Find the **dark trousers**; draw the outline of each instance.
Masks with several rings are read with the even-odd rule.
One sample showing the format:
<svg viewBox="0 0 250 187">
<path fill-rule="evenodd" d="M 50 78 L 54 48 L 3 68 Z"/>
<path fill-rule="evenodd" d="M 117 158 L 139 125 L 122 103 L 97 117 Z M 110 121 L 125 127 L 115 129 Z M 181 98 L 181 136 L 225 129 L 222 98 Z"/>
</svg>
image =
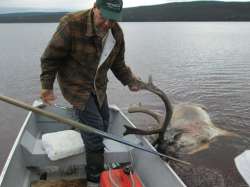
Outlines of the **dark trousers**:
<svg viewBox="0 0 250 187">
<path fill-rule="evenodd" d="M 86 160 L 87 164 L 86 166 L 87 180 L 90 181 L 95 182 L 99 182 L 100 172 L 103 171 L 104 167 L 104 150 L 103 137 L 100 136 L 93 133 L 88 133 L 81 131 L 81 133 L 85 146 L 86 156 Z M 96 96 L 97 95 L 91 94 L 84 110 L 83 111 L 78 109 L 76 109 L 76 114 L 79 119 L 80 122 L 100 130 L 103 131 L 107 131 L 109 122 L 109 109 L 108 107 L 107 96 L 101 108 L 99 107 Z"/>
</svg>

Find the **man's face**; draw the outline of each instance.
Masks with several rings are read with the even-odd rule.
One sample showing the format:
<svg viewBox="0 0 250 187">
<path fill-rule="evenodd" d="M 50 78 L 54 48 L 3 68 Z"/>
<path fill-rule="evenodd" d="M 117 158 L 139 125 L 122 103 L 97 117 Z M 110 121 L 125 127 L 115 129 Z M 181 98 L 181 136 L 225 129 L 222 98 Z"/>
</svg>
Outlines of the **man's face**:
<svg viewBox="0 0 250 187">
<path fill-rule="evenodd" d="M 113 26 L 115 21 L 107 19 L 103 17 L 100 10 L 99 10 L 95 5 L 93 9 L 94 15 L 94 21 L 95 25 L 97 28 L 98 29 L 103 32 L 105 32 L 109 30 Z"/>
</svg>

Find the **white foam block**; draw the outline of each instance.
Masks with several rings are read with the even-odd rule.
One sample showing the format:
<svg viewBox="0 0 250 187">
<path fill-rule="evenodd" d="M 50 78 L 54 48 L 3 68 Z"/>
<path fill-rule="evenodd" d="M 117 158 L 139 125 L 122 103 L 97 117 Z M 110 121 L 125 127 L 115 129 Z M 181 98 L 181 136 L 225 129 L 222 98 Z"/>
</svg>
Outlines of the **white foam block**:
<svg viewBox="0 0 250 187">
<path fill-rule="evenodd" d="M 250 150 L 247 150 L 245 151 L 241 154 L 237 156 L 234 160 L 237 168 L 239 172 L 244 179 L 247 183 L 249 186 L 250 184 Z"/>
<path fill-rule="evenodd" d="M 66 131 L 61 131 L 57 132 L 49 133 L 42 135 L 42 141 L 43 147 L 49 158 L 49 159 L 54 161 L 74 155 L 82 153 L 84 149 L 84 144 L 80 133 L 76 131 L 72 130 L 64 130 Z"/>
</svg>

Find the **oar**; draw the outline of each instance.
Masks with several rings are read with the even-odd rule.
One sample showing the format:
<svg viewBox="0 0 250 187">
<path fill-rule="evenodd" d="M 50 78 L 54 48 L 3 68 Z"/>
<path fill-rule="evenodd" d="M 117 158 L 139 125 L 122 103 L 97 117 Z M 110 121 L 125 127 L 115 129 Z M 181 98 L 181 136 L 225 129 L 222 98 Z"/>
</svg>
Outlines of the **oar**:
<svg viewBox="0 0 250 187">
<path fill-rule="evenodd" d="M 105 132 L 99 130 L 94 128 L 78 122 L 67 118 L 62 117 L 53 113 L 45 111 L 41 109 L 32 106 L 25 103 L 6 96 L 0 95 L 0 100 L 4 101 L 5 102 L 16 106 L 25 109 L 39 114 L 50 118 L 62 123 L 66 124 L 71 126 L 82 130 L 86 132 L 93 133 L 97 134 L 105 138 L 110 139 L 123 144 L 127 145 L 146 152 L 152 153 L 152 154 L 164 157 L 174 161 L 182 163 L 182 164 L 191 165 L 189 162 L 183 161 L 173 157 L 169 156 L 166 155 L 153 150 L 148 149 L 138 145 L 132 143 L 124 139 Z"/>
</svg>

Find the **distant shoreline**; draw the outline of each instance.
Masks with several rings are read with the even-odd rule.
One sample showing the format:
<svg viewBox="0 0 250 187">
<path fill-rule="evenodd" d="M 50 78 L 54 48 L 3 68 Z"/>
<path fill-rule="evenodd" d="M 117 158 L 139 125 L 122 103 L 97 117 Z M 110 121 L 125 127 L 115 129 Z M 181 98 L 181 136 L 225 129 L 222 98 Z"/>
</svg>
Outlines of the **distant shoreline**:
<svg viewBox="0 0 250 187">
<path fill-rule="evenodd" d="M 123 21 L 119 23 L 167 23 L 174 22 L 172 23 L 177 22 L 183 22 L 187 23 L 191 22 L 189 23 L 195 22 L 199 23 L 200 22 L 226 22 L 230 23 L 230 22 L 234 23 L 232 22 L 236 23 L 237 22 L 237 23 L 244 22 L 250 22 L 250 19 L 249 21 Z M 0 22 L 0 24 L 44 24 L 48 23 L 49 25 L 49 23 L 53 24 L 53 23 L 55 24 L 60 22 L 56 22 L 56 21 L 54 22 Z"/>
<path fill-rule="evenodd" d="M 250 21 L 250 2 L 233 2 L 211 1 L 196 1 L 192 2 L 184 2 L 168 3 L 159 5 L 149 6 L 145 6 L 129 8 L 125 8 L 123 14 L 123 22 L 210 22 L 246 22 Z M 22 13 L 16 13 L 0 14 L 0 23 L 54 23 L 59 22 L 60 18 L 69 12 L 26 12 Z"/>
</svg>

